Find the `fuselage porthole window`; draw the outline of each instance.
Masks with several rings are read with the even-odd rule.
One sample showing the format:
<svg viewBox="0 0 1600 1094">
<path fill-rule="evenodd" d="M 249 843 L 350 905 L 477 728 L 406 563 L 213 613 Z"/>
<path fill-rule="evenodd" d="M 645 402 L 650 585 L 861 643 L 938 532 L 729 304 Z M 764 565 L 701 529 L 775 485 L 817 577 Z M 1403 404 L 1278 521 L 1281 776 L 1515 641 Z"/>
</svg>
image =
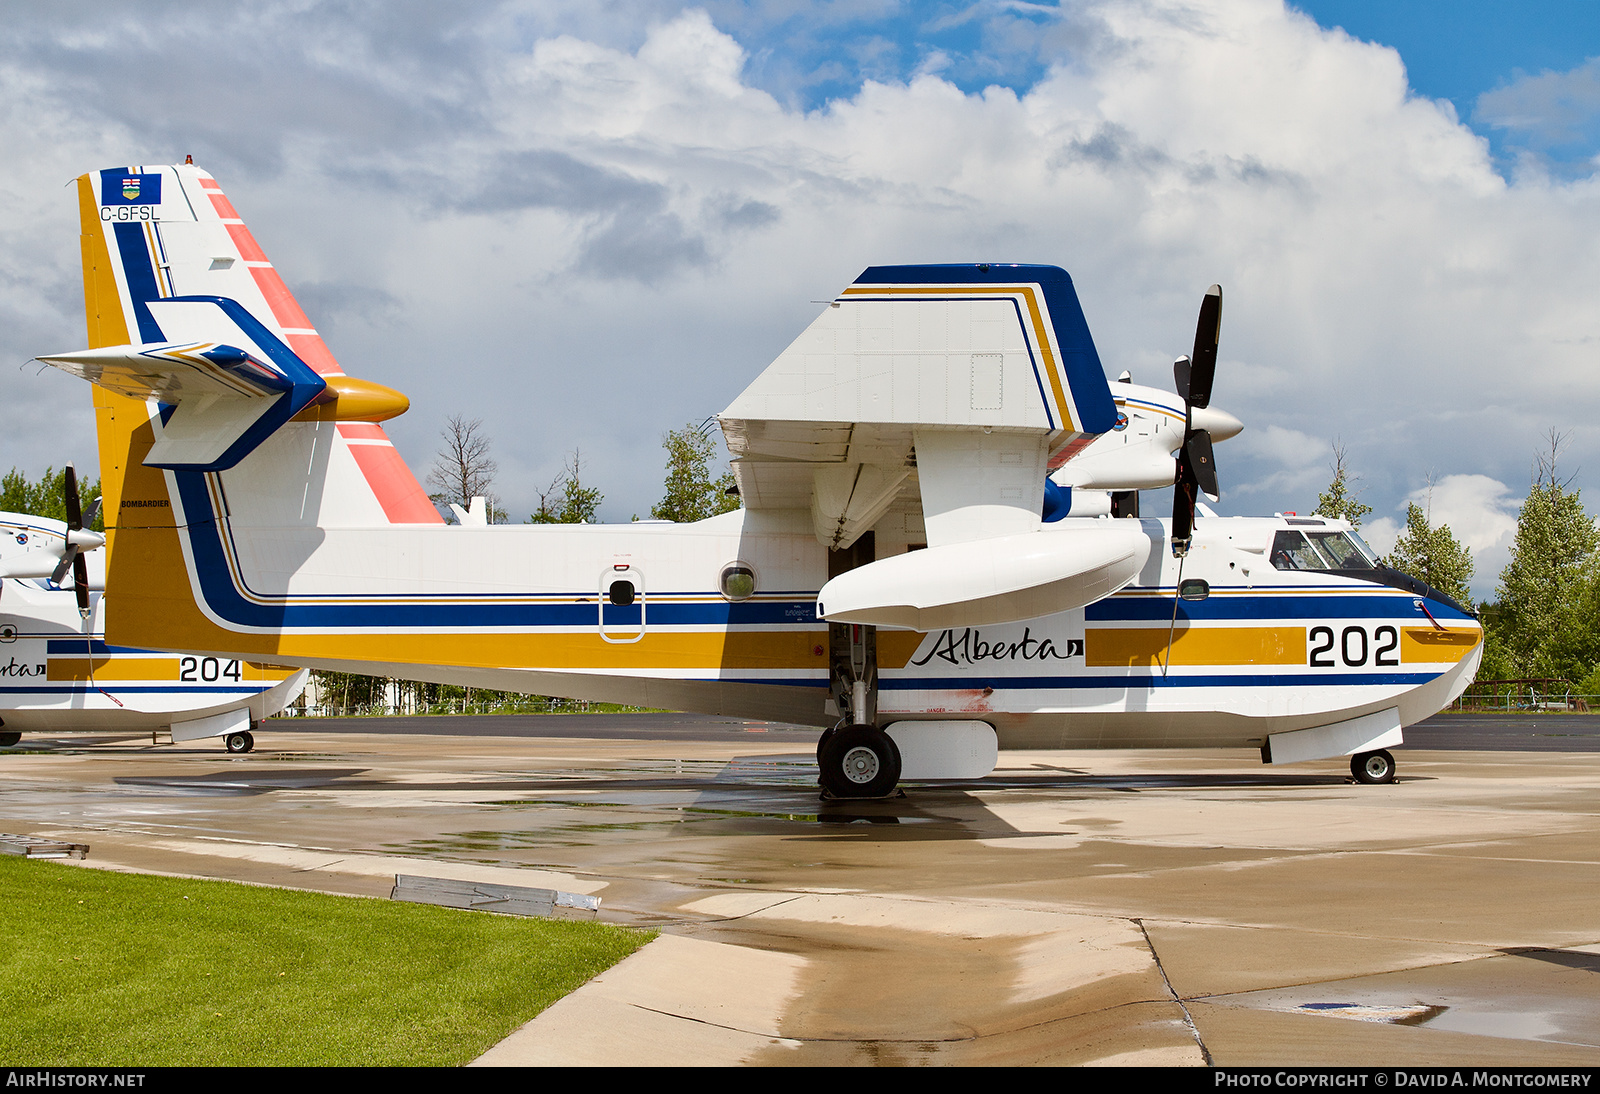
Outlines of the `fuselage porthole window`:
<svg viewBox="0 0 1600 1094">
<path fill-rule="evenodd" d="M 752 567 L 742 562 L 733 562 L 723 567 L 719 579 L 719 589 L 722 596 L 731 601 L 742 601 L 753 595 L 756 589 L 756 576 Z"/>
</svg>

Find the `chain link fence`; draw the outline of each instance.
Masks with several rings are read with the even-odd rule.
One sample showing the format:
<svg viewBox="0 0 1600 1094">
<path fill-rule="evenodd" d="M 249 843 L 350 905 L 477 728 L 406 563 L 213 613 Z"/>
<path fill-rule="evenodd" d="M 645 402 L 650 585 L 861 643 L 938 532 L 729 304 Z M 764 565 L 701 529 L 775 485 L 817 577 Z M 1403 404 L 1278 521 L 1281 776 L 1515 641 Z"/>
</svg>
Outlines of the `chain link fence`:
<svg viewBox="0 0 1600 1094">
<path fill-rule="evenodd" d="M 1475 681 L 1449 709 L 1467 712 L 1586 713 L 1600 709 L 1600 696 L 1577 693 L 1570 681 L 1552 678 L 1526 678 L 1522 679 L 1483 680 Z"/>
</svg>

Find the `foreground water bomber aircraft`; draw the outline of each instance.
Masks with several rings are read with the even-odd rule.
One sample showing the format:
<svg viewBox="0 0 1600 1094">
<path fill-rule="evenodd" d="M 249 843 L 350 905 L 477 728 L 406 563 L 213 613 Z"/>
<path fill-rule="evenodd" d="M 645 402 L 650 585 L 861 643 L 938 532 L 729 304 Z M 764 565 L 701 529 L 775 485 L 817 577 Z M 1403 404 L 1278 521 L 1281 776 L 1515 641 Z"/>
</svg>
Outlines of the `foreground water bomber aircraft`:
<svg viewBox="0 0 1600 1094">
<path fill-rule="evenodd" d="M 229 751 L 246 752 L 254 747 L 253 727 L 293 701 L 303 688 L 307 672 L 206 654 L 175 655 L 150 650 L 107 645 L 103 631 L 104 536 L 92 530 L 101 499 L 81 505 L 74 466 L 65 467 L 65 521 L 0 511 L 0 748 L 18 745 L 24 732 L 112 732 L 169 730 L 174 743 L 220 737 Z"/>
<path fill-rule="evenodd" d="M 1199 501 L 1218 492 L 1211 444 L 1242 427 L 1211 405 L 1222 290 L 1205 295 L 1194 352 L 1176 364 L 1177 395 L 1106 379 L 1069 276 L 1058 267 L 990 264 L 870 267 L 720 414 L 744 507 L 704 522 L 583 526 L 444 524 L 379 424 L 408 407 L 399 392 L 345 375 L 212 176 L 189 165 L 108 169 L 78 179 L 89 349 L 39 358 L 94 383 L 111 552 L 108 633 L 112 641 L 283 663 L 816 725 L 824 795 L 870 798 L 911 780 L 980 778 L 994 768 L 997 748 L 1252 747 L 1271 764 L 1350 755 L 1357 780 L 1389 781 L 1403 726 L 1435 713 L 1466 688 L 1482 655 L 1480 626 L 1459 604 L 1383 566 L 1345 523 L 1317 518 L 1220 518 Z M 1171 520 L 1138 515 L 1138 490 L 1177 484 Z"/>
</svg>

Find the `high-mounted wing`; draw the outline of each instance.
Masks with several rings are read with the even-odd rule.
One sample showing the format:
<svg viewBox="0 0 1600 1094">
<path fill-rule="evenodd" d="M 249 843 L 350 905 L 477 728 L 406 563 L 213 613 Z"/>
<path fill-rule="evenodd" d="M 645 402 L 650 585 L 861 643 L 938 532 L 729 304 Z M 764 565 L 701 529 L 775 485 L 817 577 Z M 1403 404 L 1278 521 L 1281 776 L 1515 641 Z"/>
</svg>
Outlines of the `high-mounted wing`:
<svg viewBox="0 0 1600 1094">
<path fill-rule="evenodd" d="M 911 502 L 926 528 L 927 550 L 870 563 L 832 580 L 818 600 L 829 619 L 921 628 L 1021 619 L 1097 600 L 1130 581 L 1146 555 L 1148 541 L 1136 528 L 1041 528 L 1045 478 L 1116 421 L 1116 410 L 1070 277 L 1056 266 L 980 264 L 870 267 L 720 415 L 742 497 L 750 508 L 809 509 L 817 539 L 834 550 L 848 548 L 894 506 Z"/>
</svg>

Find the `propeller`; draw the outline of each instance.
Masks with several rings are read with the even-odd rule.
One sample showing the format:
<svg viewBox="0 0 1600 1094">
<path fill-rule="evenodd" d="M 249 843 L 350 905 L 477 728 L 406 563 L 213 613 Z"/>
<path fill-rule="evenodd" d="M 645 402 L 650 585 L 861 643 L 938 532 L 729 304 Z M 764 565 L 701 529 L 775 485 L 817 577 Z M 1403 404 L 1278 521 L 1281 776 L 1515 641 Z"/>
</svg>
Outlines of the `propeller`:
<svg viewBox="0 0 1600 1094">
<path fill-rule="evenodd" d="M 1218 284 L 1207 290 L 1200 309 L 1193 352 L 1176 360 L 1174 364 L 1176 391 L 1185 402 L 1186 416 L 1184 441 L 1177 455 L 1172 532 L 1172 553 L 1180 558 L 1187 554 L 1192 540 L 1195 510 L 1200 492 L 1216 497 L 1219 492 L 1211 435 L 1206 429 L 1194 427 L 1194 411 L 1208 409 L 1216 370 L 1223 292 Z"/>
<path fill-rule="evenodd" d="M 81 505 L 74 464 L 68 462 L 64 469 L 64 498 L 67 520 L 66 546 L 60 562 L 50 577 L 57 585 L 71 568 L 76 598 L 80 614 L 86 621 L 90 614 L 87 566 L 82 552 L 105 545 L 105 536 L 87 529 L 95 520 L 101 504 L 101 498 L 96 498 L 85 513 Z"/>
</svg>

